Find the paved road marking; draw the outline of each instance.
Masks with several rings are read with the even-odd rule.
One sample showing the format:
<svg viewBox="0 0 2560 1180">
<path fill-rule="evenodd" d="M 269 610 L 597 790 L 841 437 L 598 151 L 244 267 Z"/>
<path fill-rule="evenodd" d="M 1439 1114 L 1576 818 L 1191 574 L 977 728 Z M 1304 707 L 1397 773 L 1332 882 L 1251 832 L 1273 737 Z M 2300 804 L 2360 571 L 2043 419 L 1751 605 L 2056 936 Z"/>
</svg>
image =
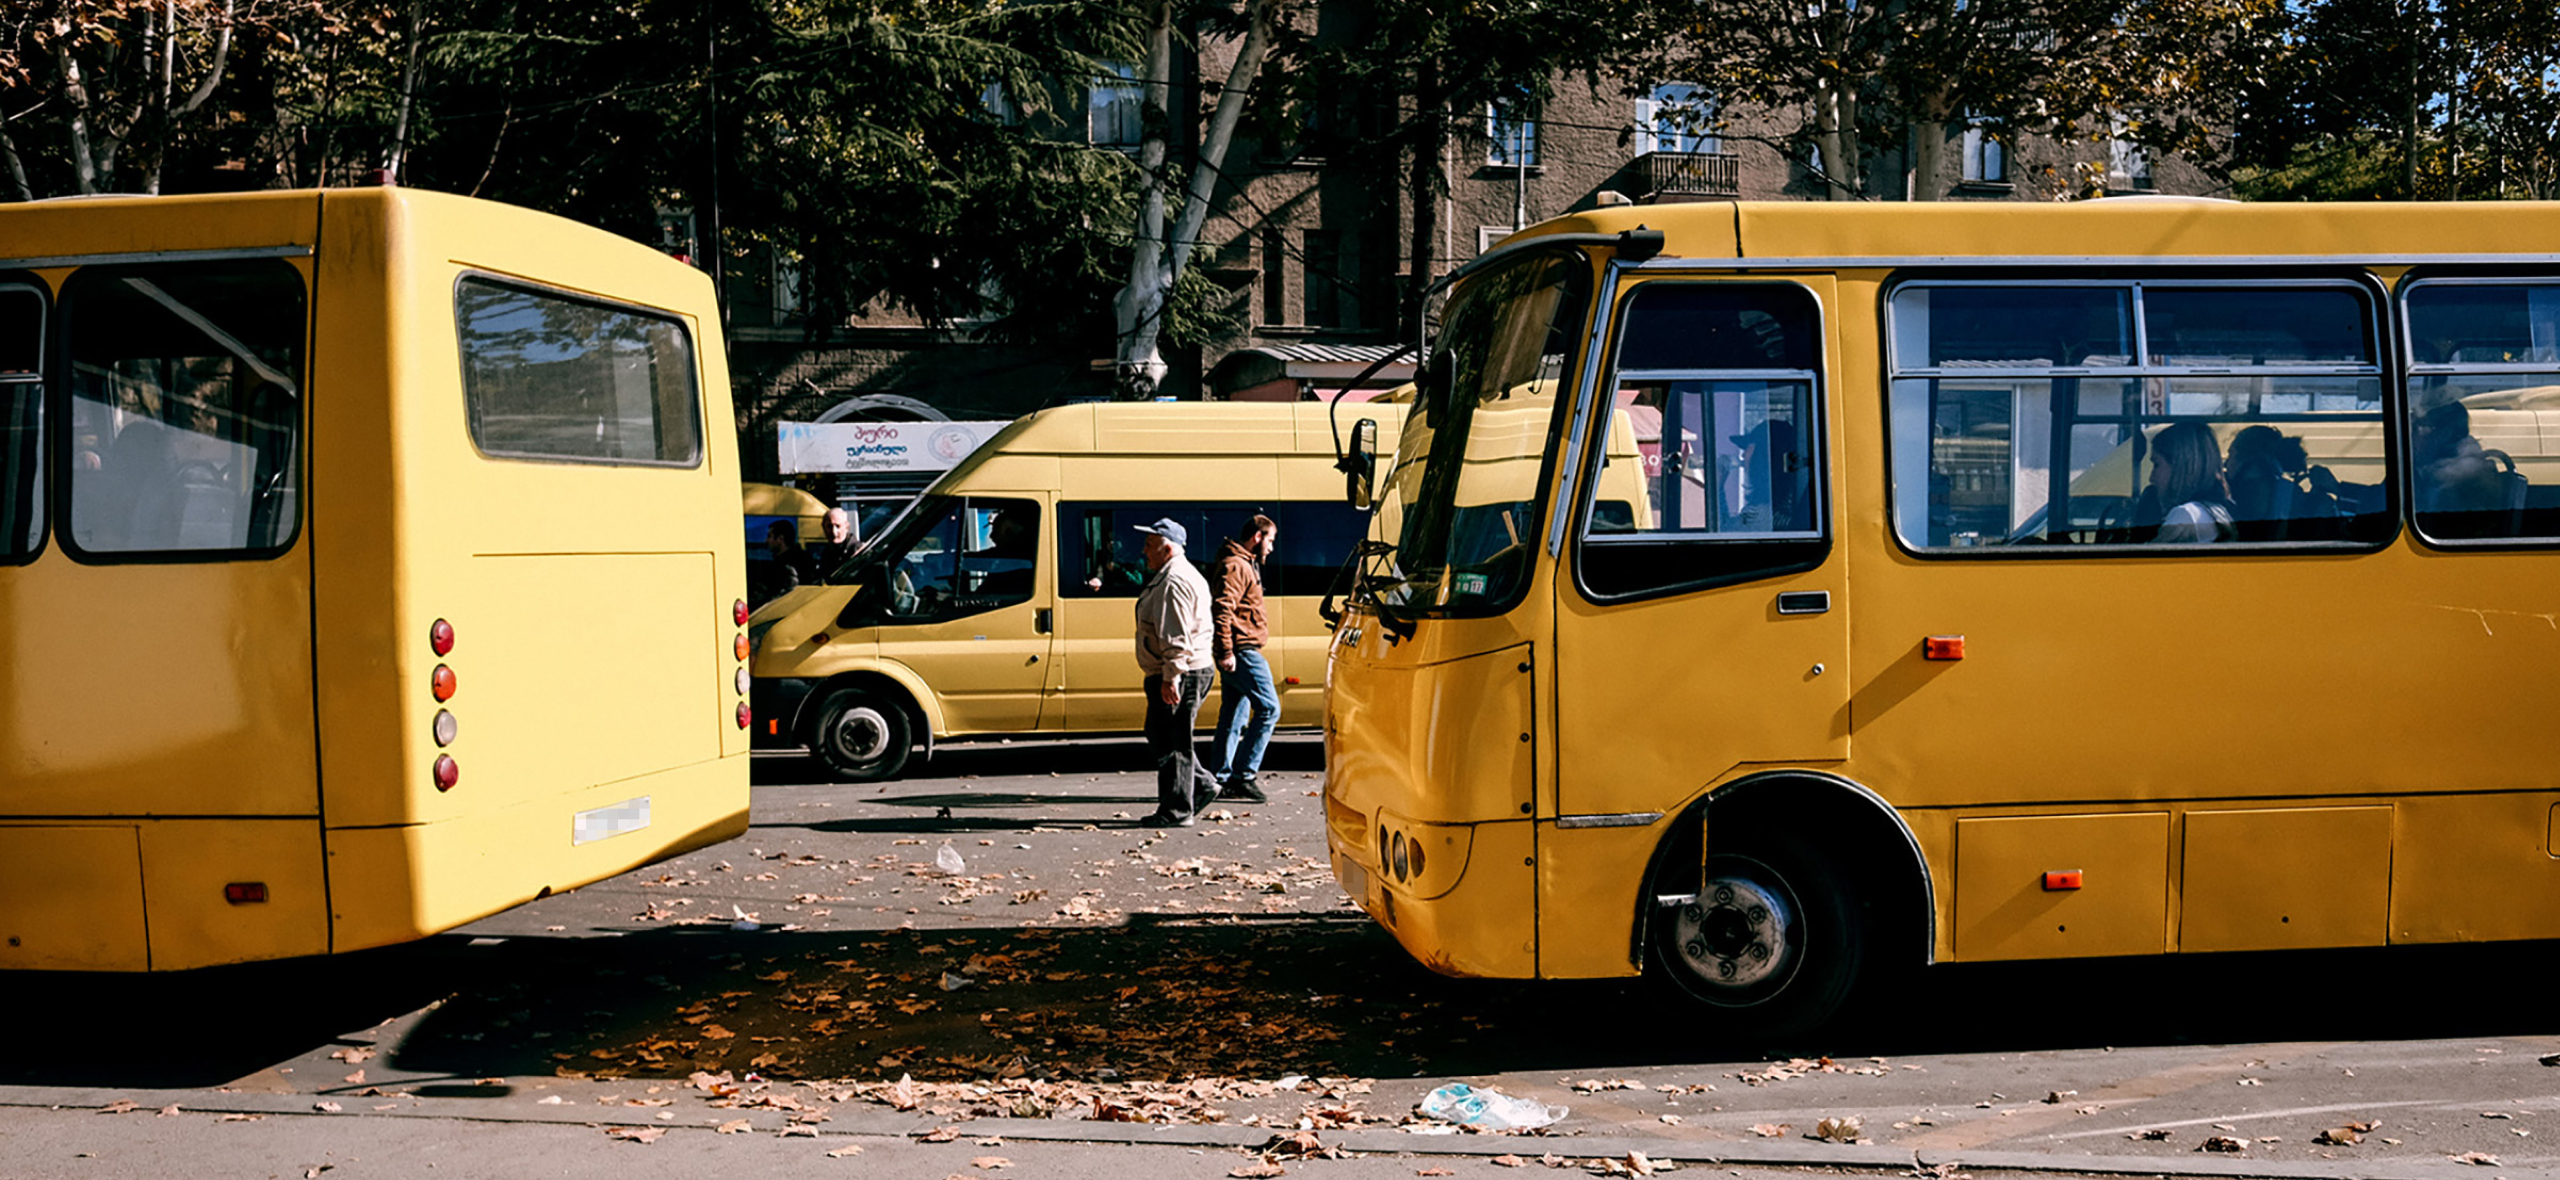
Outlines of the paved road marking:
<svg viewBox="0 0 2560 1180">
<path fill-rule="evenodd" d="M 1892 1141 L 1895 1146 L 1923 1150 L 1963 1150 L 2017 1138 L 2083 1118 L 2075 1108 L 2090 1105 L 2114 1105 L 2154 1098 L 2227 1079 L 2237 1070 L 2266 1067 L 2336 1048 L 2341 1043 L 2300 1043 L 2256 1046 L 2220 1054 L 2151 1074 L 2111 1083 L 2054 1105 L 2037 1105 L 1989 1115 Z"/>
</svg>

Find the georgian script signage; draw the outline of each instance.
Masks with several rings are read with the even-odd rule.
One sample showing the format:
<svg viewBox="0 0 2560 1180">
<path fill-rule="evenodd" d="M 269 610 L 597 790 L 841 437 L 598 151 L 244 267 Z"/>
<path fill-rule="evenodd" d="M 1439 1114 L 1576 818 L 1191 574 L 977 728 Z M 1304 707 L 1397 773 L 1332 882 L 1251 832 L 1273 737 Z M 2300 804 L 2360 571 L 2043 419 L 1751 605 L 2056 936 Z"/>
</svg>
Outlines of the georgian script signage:
<svg viewBox="0 0 2560 1180">
<path fill-rule="evenodd" d="M 1001 421 L 941 421 L 933 422 L 901 422 L 777 423 L 780 470 L 787 474 L 820 473 L 934 472 L 952 468 L 1009 423 Z"/>
</svg>

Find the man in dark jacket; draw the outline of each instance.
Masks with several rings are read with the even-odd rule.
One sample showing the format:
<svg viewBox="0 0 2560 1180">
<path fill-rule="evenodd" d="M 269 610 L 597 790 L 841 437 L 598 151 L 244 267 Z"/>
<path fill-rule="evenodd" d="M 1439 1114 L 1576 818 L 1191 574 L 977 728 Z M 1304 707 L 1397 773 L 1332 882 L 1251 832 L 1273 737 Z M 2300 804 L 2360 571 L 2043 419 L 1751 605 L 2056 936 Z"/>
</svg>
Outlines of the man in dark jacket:
<svg viewBox="0 0 2560 1180">
<path fill-rule="evenodd" d="M 1212 653 L 1221 671 L 1221 706 L 1213 772 L 1221 785 L 1218 798 L 1260 803 L 1267 799 L 1255 783 L 1264 752 L 1278 719 L 1279 702 L 1274 679 L 1262 650 L 1269 639 L 1262 580 L 1262 563 L 1276 548 L 1276 524 L 1267 516 L 1255 515 L 1246 522 L 1237 538 L 1227 542 L 1217 562 L 1212 613 Z"/>
</svg>

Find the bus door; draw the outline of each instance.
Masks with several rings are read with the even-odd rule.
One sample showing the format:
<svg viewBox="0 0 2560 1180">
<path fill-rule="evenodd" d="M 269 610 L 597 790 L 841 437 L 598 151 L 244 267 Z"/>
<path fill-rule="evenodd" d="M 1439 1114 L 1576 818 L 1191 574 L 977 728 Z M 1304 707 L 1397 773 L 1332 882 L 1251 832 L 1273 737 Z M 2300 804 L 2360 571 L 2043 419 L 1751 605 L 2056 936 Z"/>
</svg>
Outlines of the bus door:
<svg viewBox="0 0 2560 1180">
<path fill-rule="evenodd" d="M 864 591 L 883 592 L 881 654 L 911 667 L 938 696 L 946 727 L 953 732 L 1008 732 L 1040 729 L 1052 670 L 1054 595 L 1039 569 L 1041 504 L 1031 498 L 971 496 L 950 499 L 941 519 L 914 534 L 913 543 L 883 570 L 884 585 Z"/>
<path fill-rule="evenodd" d="M 1849 684 L 1844 561 L 1832 542 L 1839 520 L 1826 477 L 1836 415 L 1826 408 L 1820 308 L 1831 299 L 1831 280 L 1660 280 L 1625 287 L 1617 300 L 1615 373 L 1583 407 L 1580 420 L 1597 438 L 1572 504 L 1570 577 L 1559 579 L 1555 651 L 1557 809 L 1564 818 L 1665 812 L 1738 766 L 1837 760 L 1847 757 Z M 1675 731 L 1681 740 L 1626 740 L 1629 729 Z"/>
</svg>

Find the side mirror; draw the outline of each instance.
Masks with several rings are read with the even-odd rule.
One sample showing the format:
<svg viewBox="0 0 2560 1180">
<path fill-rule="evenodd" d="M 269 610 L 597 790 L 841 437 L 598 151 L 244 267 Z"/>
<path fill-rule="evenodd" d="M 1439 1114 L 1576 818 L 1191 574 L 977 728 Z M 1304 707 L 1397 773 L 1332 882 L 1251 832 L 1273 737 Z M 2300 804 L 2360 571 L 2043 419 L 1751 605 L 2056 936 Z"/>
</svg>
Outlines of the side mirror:
<svg viewBox="0 0 2560 1180">
<path fill-rule="evenodd" d="M 1346 474 L 1346 494 L 1351 505 L 1362 512 L 1370 509 L 1374 500 L 1378 431 L 1376 418 L 1362 418 L 1355 423 L 1348 453 L 1337 464 Z"/>
</svg>

